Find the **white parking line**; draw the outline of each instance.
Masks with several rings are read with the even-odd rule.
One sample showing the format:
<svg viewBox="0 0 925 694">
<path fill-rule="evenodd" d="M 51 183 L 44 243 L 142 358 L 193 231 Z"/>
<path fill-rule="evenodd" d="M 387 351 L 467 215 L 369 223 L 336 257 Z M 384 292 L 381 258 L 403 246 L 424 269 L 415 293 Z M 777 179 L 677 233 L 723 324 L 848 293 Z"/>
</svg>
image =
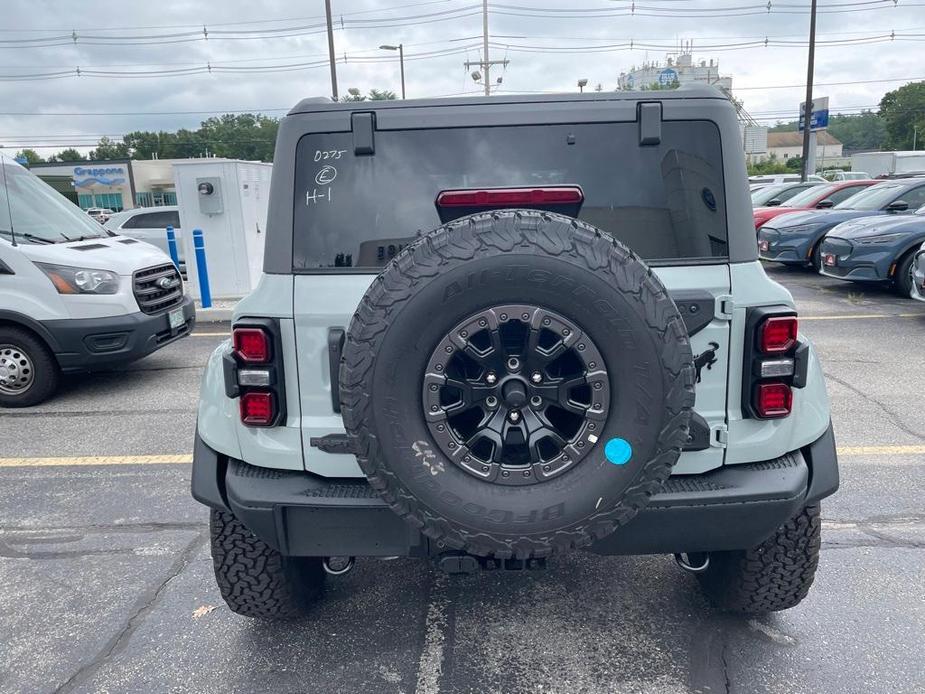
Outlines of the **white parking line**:
<svg viewBox="0 0 925 694">
<path fill-rule="evenodd" d="M 822 321 L 845 320 L 874 319 L 901 318 L 925 318 L 925 313 L 910 313 L 888 314 L 836 314 L 820 316 L 813 316 L 799 315 L 799 321 Z"/>
<path fill-rule="evenodd" d="M 432 584 L 425 624 L 425 638 L 419 661 L 415 694 L 438 694 L 445 655 L 444 649 L 446 640 L 447 618 L 446 612 L 449 602 L 447 593 L 448 581 L 446 574 L 437 573 Z"/>
<path fill-rule="evenodd" d="M 142 465 L 157 464 L 192 464 L 192 454 L 178 454 L 147 455 L 83 456 L 61 457 L 20 457 L 0 458 L 0 468 L 13 467 L 42 467 L 61 466 L 65 467 L 94 466 Z M 883 445 L 879 446 L 846 446 L 838 447 L 837 452 L 840 457 L 853 458 L 867 456 L 912 456 L 925 455 L 925 445 Z"/>
</svg>

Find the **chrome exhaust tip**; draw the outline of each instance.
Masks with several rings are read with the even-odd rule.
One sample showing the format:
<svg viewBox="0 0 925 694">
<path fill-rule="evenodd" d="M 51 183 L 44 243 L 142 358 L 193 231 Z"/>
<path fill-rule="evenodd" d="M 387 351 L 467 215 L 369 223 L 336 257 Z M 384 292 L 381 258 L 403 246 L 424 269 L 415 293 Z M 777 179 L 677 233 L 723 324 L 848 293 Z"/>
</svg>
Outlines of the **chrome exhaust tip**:
<svg viewBox="0 0 925 694">
<path fill-rule="evenodd" d="M 323 557 L 322 562 L 323 568 L 326 573 L 336 576 L 347 574 L 354 568 L 355 562 L 355 557 Z"/>
<path fill-rule="evenodd" d="M 697 574 L 705 572 L 709 568 L 710 562 L 710 556 L 706 553 L 677 553 L 673 555 L 676 562 L 681 569 L 692 574 Z"/>
</svg>

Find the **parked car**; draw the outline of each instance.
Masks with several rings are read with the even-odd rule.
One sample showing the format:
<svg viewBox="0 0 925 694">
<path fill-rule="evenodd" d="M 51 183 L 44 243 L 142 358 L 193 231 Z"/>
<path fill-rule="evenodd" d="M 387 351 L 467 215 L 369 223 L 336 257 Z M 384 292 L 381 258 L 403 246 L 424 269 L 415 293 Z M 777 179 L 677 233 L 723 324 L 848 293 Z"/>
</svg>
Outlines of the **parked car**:
<svg viewBox="0 0 925 694">
<path fill-rule="evenodd" d="M 39 404 L 54 393 L 61 373 L 107 368 L 140 358 L 191 333 L 196 318 L 192 299 L 184 295 L 182 281 L 176 268 L 161 251 L 130 238 L 111 235 L 60 194 L 10 158 L 0 153 L 0 407 L 25 407 Z"/>
<path fill-rule="evenodd" d="M 820 242 L 827 232 L 838 224 L 853 219 L 881 215 L 902 215 L 911 214 L 925 203 L 925 179 L 909 179 L 904 181 L 888 181 L 871 186 L 829 210 L 814 210 L 790 214 L 763 225 L 758 231 L 759 256 L 763 260 L 792 265 L 811 265 L 817 270 L 821 269 Z"/>
<path fill-rule="evenodd" d="M 830 171 L 824 171 L 822 175 L 826 180 L 833 181 L 843 181 L 866 180 L 870 180 L 871 176 L 867 172 L 861 171 L 828 170 Z"/>
<path fill-rule="evenodd" d="M 751 197 L 753 208 L 766 207 L 775 207 L 780 205 L 789 200 L 793 197 L 809 189 L 821 185 L 819 182 L 812 181 L 808 182 L 799 182 L 770 185 L 751 192 Z"/>
<path fill-rule="evenodd" d="M 905 179 L 912 178 L 925 177 L 925 171 L 912 171 L 908 172 L 889 174 L 884 174 L 877 177 L 878 179 L 889 180 Z"/>
<path fill-rule="evenodd" d="M 820 209 L 829 209 L 851 197 L 867 187 L 876 183 L 873 179 L 864 181 L 846 181 L 814 186 L 803 190 L 778 206 L 767 206 L 754 208 L 754 228 L 758 229 L 770 220 L 781 215 L 803 210 Z"/>
<path fill-rule="evenodd" d="M 86 214 L 101 224 L 103 224 L 114 214 L 113 210 L 106 208 L 99 208 L 93 207 L 86 210 Z"/>
<path fill-rule="evenodd" d="M 882 216 L 862 218 L 841 223 L 826 234 L 820 246 L 821 274 L 839 279 L 860 282 L 891 283 L 902 296 L 911 296 L 913 280 L 912 269 L 915 254 L 925 239 L 925 205 L 912 216 Z"/>
<path fill-rule="evenodd" d="M 542 567 L 547 556 L 580 548 L 603 554 L 675 553 L 714 603 L 727 610 L 759 614 L 795 606 L 810 590 L 820 551 L 819 500 L 837 489 L 837 463 L 823 373 L 808 338 L 798 332 L 794 299 L 765 273 L 757 258 L 737 119 L 732 103 L 710 87 L 674 91 L 543 96 L 387 101 L 354 105 L 313 98 L 300 103 L 279 123 L 262 280 L 234 309 L 231 338 L 213 352 L 203 376 L 192 475 L 192 495 L 210 508 L 213 565 L 219 590 L 232 612 L 259 618 L 293 617 L 321 597 L 324 575 L 349 571 L 353 557 L 411 556 L 434 561 L 446 573 Z"/>
<path fill-rule="evenodd" d="M 916 300 L 921 301 L 925 301 L 925 244 L 924 242 L 914 257 L 912 269 L 912 284 L 911 297 Z"/>
<path fill-rule="evenodd" d="M 156 246 L 169 255 L 167 236 L 166 230 L 168 226 L 173 227 L 177 241 L 177 248 L 181 269 L 185 271 L 185 262 L 178 206 L 159 206 L 161 207 L 135 208 L 114 214 L 104 225 L 106 229 Z"/>
<path fill-rule="evenodd" d="M 801 174 L 795 173 L 793 174 L 778 174 L 756 175 L 749 177 L 749 183 L 757 183 L 776 184 L 802 182 Z M 807 176 L 807 181 L 826 182 L 826 179 L 818 175 L 813 174 Z"/>
</svg>

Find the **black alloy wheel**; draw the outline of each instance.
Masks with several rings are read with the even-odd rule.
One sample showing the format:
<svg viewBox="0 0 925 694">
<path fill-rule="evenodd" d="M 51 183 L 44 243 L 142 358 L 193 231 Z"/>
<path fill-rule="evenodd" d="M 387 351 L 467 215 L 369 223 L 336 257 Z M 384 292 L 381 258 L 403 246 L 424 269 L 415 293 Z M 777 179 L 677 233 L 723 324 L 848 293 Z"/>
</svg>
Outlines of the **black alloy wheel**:
<svg viewBox="0 0 925 694">
<path fill-rule="evenodd" d="M 572 322 L 556 313 L 535 305 L 504 305 L 484 309 L 459 323 L 438 343 L 428 362 L 423 385 L 423 412 L 433 438 L 447 458 L 475 477 L 494 483 L 510 485 L 534 484 L 557 476 L 578 463 L 591 450 L 608 415 L 610 403 L 610 379 L 597 345 Z"/>
</svg>

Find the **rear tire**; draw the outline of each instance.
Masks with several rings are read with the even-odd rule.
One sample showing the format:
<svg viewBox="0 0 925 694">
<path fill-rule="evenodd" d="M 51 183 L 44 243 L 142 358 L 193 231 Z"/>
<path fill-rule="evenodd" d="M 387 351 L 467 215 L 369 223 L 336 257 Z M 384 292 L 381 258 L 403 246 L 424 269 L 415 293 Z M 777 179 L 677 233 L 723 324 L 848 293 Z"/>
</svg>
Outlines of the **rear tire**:
<svg viewBox="0 0 925 694">
<path fill-rule="evenodd" d="M 711 602 L 722 610 L 743 614 L 762 614 L 794 607 L 805 598 L 813 582 L 819 559 L 821 522 L 819 504 L 806 507 L 761 544 L 748 550 L 711 553 L 709 568 L 698 576 L 701 587 Z"/>
<path fill-rule="evenodd" d="M 906 298 L 911 298 L 913 284 L 912 267 L 915 257 L 917 249 L 913 249 L 898 261 L 894 282 L 894 288 L 898 294 Z"/>
<path fill-rule="evenodd" d="M 60 374 L 57 361 L 44 342 L 29 331 L 16 327 L 0 327 L 0 407 L 18 408 L 37 405 L 49 398 L 57 388 Z"/>
<path fill-rule="evenodd" d="M 210 517 L 211 549 L 216 580 L 222 596 L 229 608 L 235 613 L 249 617 L 268 620 L 291 619 L 305 616 L 312 604 L 320 600 L 326 575 L 319 557 L 286 557 L 251 533 L 233 514 L 212 509 Z"/>
<path fill-rule="evenodd" d="M 822 268 L 821 251 L 821 247 L 822 241 L 820 240 L 815 246 L 812 251 L 810 259 L 811 265 L 813 269 L 816 273 L 820 273 Z"/>
</svg>

